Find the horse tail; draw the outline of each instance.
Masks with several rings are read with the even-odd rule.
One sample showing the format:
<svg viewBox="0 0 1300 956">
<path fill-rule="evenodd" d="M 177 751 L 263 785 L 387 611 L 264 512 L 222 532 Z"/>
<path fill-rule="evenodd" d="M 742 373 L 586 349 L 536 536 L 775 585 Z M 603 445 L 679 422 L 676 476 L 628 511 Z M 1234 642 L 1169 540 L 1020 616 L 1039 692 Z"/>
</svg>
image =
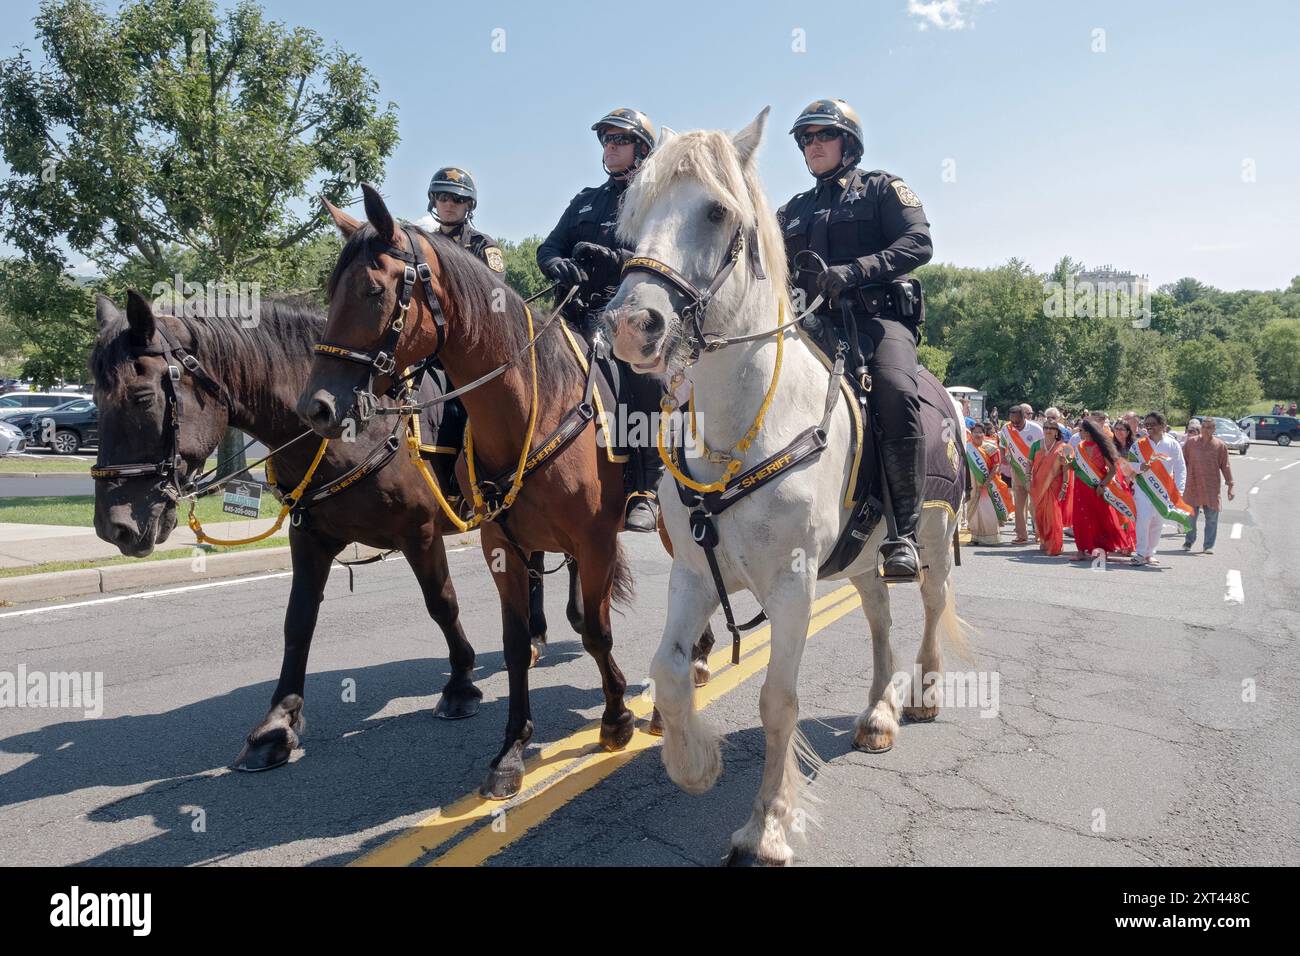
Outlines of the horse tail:
<svg viewBox="0 0 1300 956">
<path fill-rule="evenodd" d="M 631 603 L 635 593 L 634 580 L 622 544 L 616 542 L 615 548 L 613 581 L 612 586 L 612 603 L 617 606 L 624 607 Z"/>
<path fill-rule="evenodd" d="M 951 581 L 946 581 L 944 604 L 940 616 L 937 629 L 940 642 L 964 661 L 968 663 L 974 662 L 970 646 L 970 638 L 974 636 L 975 630 L 971 624 L 958 615 L 956 608 L 955 588 Z"/>
</svg>

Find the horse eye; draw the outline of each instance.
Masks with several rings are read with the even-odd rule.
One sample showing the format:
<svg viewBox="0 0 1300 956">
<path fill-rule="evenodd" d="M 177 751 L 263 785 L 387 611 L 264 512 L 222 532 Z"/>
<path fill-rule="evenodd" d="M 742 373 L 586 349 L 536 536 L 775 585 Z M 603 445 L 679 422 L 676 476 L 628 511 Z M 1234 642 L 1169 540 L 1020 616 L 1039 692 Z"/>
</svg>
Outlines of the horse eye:
<svg viewBox="0 0 1300 956">
<path fill-rule="evenodd" d="M 376 297 L 382 295 L 384 291 L 384 287 L 381 285 L 372 285 L 367 287 L 366 294 L 367 297 Z"/>
<path fill-rule="evenodd" d="M 715 202 L 711 204 L 708 214 L 709 221 L 716 223 L 721 222 L 725 218 L 726 212 L 725 208 L 720 202 Z"/>
</svg>

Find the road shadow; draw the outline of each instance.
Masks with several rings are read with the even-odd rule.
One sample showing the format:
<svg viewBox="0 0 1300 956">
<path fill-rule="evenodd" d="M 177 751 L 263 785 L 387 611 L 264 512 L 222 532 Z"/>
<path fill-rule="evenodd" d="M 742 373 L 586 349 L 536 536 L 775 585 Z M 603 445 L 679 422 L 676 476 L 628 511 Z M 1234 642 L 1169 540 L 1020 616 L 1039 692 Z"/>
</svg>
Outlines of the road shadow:
<svg viewBox="0 0 1300 956">
<path fill-rule="evenodd" d="M 184 865 L 219 860 L 230 855 L 307 840 L 349 835 L 455 800 L 477 787 L 501 744 L 508 708 L 505 697 L 485 699 L 476 718 L 449 722 L 432 716 L 437 694 L 449 674 L 446 658 L 406 660 L 309 674 L 305 687 L 307 734 L 289 766 L 251 775 L 224 770 L 239 752 L 244 736 L 264 715 L 276 682 L 263 681 L 158 714 L 63 722 L 0 739 L 0 752 L 36 755 L 0 778 L 0 807 L 97 788 L 145 788 L 133 794 L 94 805 L 85 815 L 93 822 L 109 823 L 146 818 L 162 832 L 142 841 L 116 847 L 78 862 L 88 865 Z M 589 711 L 604 703 L 594 662 L 589 685 L 532 687 L 531 705 L 539 736 L 554 740 L 590 723 Z M 538 667 L 543 670 L 586 655 L 578 640 L 553 640 Z M 500 651 L 478 655 L 478 681 L 502 667 Z M 411 698 L 428 698 L 416 712 L 384 714 L 391 704 Z M 349 678 L 356 682 L 356 703 L 342 701 L 341 684 Z M 195 809 L 202 809 L 206 832 L 194 832 Z"/>
</svg>

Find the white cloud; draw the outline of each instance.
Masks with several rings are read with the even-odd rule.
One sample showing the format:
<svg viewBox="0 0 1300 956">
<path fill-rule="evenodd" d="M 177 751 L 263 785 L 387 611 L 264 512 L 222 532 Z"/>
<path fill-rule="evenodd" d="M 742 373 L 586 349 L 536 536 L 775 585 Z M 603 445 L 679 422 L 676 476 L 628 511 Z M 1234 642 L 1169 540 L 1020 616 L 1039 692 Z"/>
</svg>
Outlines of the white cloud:
<svg viewBox="0 0 1300 956">
<path fill-rule="evenodd" d="M 69 270 L 70 274 L 80 277 L 99 277 L 101 273 L 97 262 L 92 259 L 75 266 Z"/>
<path fill-rule="evenodd" d="M 918 19 L 918 30 L 927 30 L 931 25 L 941 30 L 961 30 L 973 25 L 972 8 L 985 5 L 993 0 L 907 0 L 907 14 Z"/>
</svg>

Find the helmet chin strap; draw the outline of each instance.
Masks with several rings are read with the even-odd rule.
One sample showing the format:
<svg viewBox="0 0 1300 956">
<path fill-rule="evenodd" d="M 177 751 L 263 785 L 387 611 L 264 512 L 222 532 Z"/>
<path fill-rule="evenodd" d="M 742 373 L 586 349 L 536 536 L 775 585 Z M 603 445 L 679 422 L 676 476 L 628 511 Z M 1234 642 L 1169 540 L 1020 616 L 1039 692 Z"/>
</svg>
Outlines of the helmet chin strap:
<svg viewBox="0 0 1300 956">
<path fill-rule="evenodd" d="M 639 145 L 634 152 L 634 159 L 625 170 L 619 173 L 615 173 L 608 168 L 602 154 L 602 168 L 607 175 L 613 178 L 626 180 L 631 177 L 648 156 L 648 152 L 644 157 L 641 154 Z"/>
</svg>

